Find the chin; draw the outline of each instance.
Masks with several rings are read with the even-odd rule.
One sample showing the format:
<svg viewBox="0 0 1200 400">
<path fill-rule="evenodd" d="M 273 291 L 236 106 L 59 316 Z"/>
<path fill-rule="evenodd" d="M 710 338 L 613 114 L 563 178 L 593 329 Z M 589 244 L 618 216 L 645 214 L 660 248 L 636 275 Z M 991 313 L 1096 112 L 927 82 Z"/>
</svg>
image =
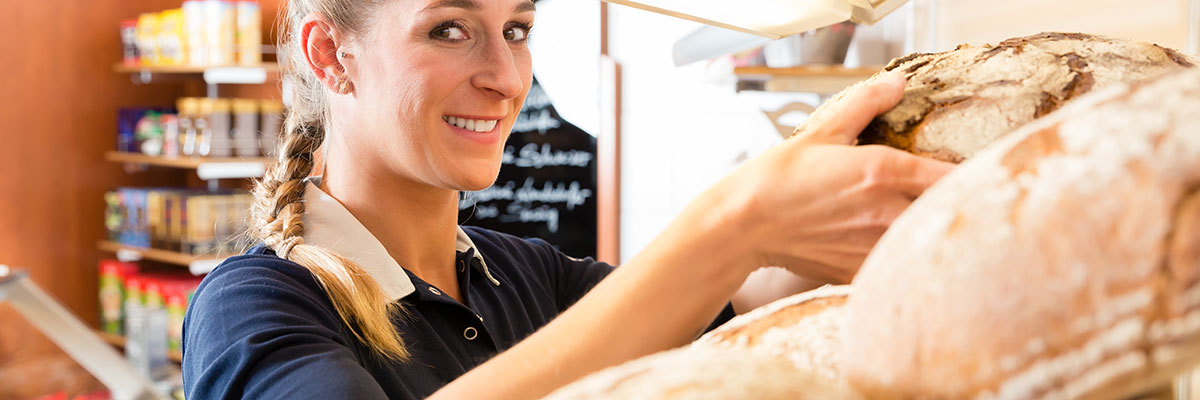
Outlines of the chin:
<svg viewBox="0 0 1200 400">
<path fill-rule="evenodd" d="M 466 191 L 477 191 L 485 189 L 494 184 L 498 176 L 499 168 L 495 168 L 488 173 L 469 173 L 457 179 L 456 186 L 458 186 L 457 190 Z"/>
<path fill-rule="evenodd" d="M 479 182 L 481 183 L 472 182 L 466 185 L 462 185 L 456 190 L 465 191 L 479 191 L 485 189 L 489 187 L 494 183 L 494 179 L 485 183 Z"/>
</svg>

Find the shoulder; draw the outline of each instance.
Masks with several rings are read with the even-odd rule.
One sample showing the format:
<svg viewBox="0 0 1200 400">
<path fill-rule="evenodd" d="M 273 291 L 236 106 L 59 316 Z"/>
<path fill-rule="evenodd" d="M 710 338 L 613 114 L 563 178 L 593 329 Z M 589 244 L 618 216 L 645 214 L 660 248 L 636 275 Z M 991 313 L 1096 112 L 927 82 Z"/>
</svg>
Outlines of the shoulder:
<svg viewBox="0 0 1200 400">
<path fill-rule="evenodd" d="M 182 375 L 189 398 L 372 398 L 383 398 L 380 393 L 350 396 L 346 394 L 377 391 L 377 385 L 361 365 L 362 352 L 351 331 L 346 327 L 323 289 L 308 270 L 297 263 L 280 258 L 259 246 L 242 255 L 228 258 L 205 277 L 193 296 L 184 319 L 182 344 L 183 350 Z"/>
<path fill-rule="evenodd" d="M 228 258 L 205 277 L 193 295 L 184 318 L 183 339 L 185 362 L 208 362 L 213 360 L 199 360 L 215 357 L 230 347 L 245 346 L 247 338 L 277 336 L 285 332 L 311 328 L 318 329 L 332 336 L 339 336 L 341 332 L 340 317 L 323 289 L 307 269 L 296 263 L 279 257 L 257 246 L 244 254 Z"/>
<path fill-rule="evenodd" d="M 278 257 L 268 248 L 259 244 L 243 254 L 227 258 L 205 277 L 195 292 L 194 301 L 206 299 L 213 292 L 225 292 L 230 290 L 251 289 L 256 292 L 270 293 L 274 290 L 286 289 L 291 290 L 323 292 L 312 274 L 304 267 L 292 261 Z"/>
<path fill-rule="evenodd" d="M 194 293 L 187 311 L 186 322 L 194 329 L 198 324 L 190 323 L 206 320 L 232 321 L 237 320 L 252 320 L 270 313 L 287 313 L 322 320 L 317 322 L 336 326 L 337 314 L 323 289 L 308 269 L 294 262 L 280 258 L 260 244 L 243 254 L 226 259 L 204 278 Z"/>
</svg>

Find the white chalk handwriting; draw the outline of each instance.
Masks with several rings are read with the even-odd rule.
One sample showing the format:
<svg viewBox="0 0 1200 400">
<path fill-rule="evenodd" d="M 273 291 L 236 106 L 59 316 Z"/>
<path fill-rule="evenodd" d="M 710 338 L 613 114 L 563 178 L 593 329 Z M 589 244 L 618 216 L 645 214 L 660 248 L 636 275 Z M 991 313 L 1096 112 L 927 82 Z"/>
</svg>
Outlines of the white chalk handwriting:
<svg viewBox="0 0 1200 400">
<path fill-rule="evenodd" d="M 535 131 L 544 136 L 548 130 L 559 128 L 563 124 L 560 120 L 553 117 L 548 108 L 534 111 L 522 112 L 519 114 L 512 128 L 512 132 L 531 132 Z"/>
<path fill-rule="evenodd" d="M 546 167 L 564 166 L 575 167 L 587 167 L 594 157 L 590 152 L 575 150 L 553 150 L 547 142 L 539 146 L 534 143 L 529 143 L 521 147 L 518 154 L 512 146 L 505 147 L 502 164 L 507 165 L 515 165 L 519 167 L 531 167 L 539 169 Z"/>
</svg>

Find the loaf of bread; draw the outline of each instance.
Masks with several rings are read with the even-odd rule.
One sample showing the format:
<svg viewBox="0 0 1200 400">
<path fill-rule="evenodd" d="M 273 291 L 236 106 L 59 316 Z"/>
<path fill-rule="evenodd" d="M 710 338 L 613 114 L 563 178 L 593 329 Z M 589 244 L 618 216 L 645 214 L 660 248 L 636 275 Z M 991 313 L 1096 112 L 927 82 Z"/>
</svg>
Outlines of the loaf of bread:
<svg viewBox="0 0 1200 400">
<path fill-rule="evenodd" d="M 851 292 L 849 285 L 823 287 L 778 300 L 736 317 L 694 342 L 692 347 L 711 347 L 716 346 L 765 352 L 789 359 L 797 368 L 817 374 L 836 382 L 842 378 L 838 366 L 839 337 L 845 314 L 843 307 Z"/>
<path fill-rule="evenodd" d="M 1044 33 L 1005 40 L 997 45 L 980 47 L 963 45 L 952 51 L 933 54 L 915 54 L 894 60 L 884 70 L 902 70 L 908 81 L 904 96 L 897 106 L 876 118 L 859 136 L 859 144 L 883 144 L 921 155 L 952 162 L 960 162 L 1019 126 L 1049 113 L 1082 94 L 1118 83 L 1131 83 L 1159 75 L 1171 69 L 1190 67 L 1200 62 L 1171 49 L 1151 44 L 1077 33 Z"/>
<path fill-rule="evenodd" d="M 833 383 L 822 377 L 796 368 L 786 359 L 768 353 L 720 346 L 705 347 L 684 347 L 651 355 L 600 371 L 555 391 L 546 400 L 588 400 L 601 399 L 624 400 L 719 400 L 730 399 L 783 400 L 851 400 L 860 398 L 843 385 Z"/>
<path fill-rule="evenodd" d="M 1187 69 L 1130 85 L 1119 83 L 1075 100 L 1055 112 L 1018 129 L 970 159 L 924 193 L 884 234 L 853 281 L 854 295 L 847 302 L 840 357 L 841 372 L 867 398 L 1025 399 L 1036 398 L 1122 398 L 1164 382 L 1200 359 L 1200 69 Z"/>
</svg>

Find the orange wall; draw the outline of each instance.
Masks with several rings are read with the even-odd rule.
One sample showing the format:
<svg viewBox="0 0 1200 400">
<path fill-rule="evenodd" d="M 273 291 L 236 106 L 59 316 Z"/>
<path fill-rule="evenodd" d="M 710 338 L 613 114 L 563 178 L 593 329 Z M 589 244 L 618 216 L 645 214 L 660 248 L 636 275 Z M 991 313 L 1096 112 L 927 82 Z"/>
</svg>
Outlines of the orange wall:
<svg viewBox="0 0 1200 400">
<path fill-rule="evenodd" d="M 164 170 L 127 174 L 121 165 L 103 161 L 103 154 L 114 147 L 117 107 L 136 105 L 170 105 L 180 95 L 203 95 L 203 85 L 179 83 L 132 85 L 129 76 L 112 72 L 112 65 L 120 60 L 119 20 L 137 17 L 138 13 L 180 7 L 180 0 L 116 0 L 108 1 L 42 0 L 5 2 L 5 19 L 0 31 L 0 107 L 0 263 L 30 270 L 32 279 L 94 327 L 98 322 L 96 264 L 102 258 L 114 256 L 96 249 L 96 242 L 105 237 L 102 193 L 119 185 L 176 185 L 195 180 L 191 172 Z M 0 302 L 0 399 L 32 397 L 60 390 L 75 393 L 99 386 L 95 381 L 6 304 Z M 263 1 L 264 27 L 271 27 L 279 0 Z"/>
</svg>

